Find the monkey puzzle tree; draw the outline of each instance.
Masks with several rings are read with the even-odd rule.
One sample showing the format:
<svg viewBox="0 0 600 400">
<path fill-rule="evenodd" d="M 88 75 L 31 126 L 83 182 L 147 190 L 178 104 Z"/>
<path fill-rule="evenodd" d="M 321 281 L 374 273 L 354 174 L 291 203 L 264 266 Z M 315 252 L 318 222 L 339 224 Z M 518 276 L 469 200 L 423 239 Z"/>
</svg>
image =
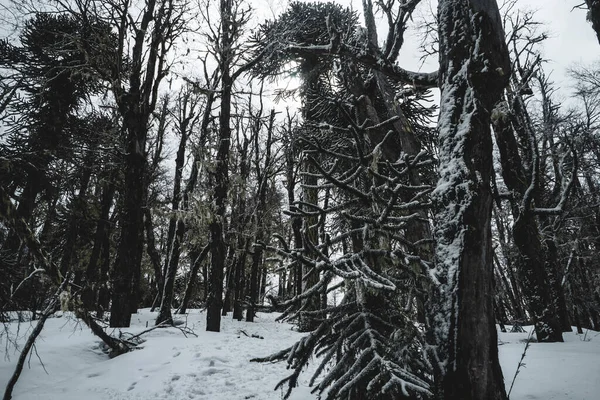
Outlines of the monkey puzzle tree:
<svg viewBox="0 0 600 400">
<path fill-rule="evenodd" d="M 320 278 L 293 298 L 278 305 L 286 308 L 284 318 L 310 317 L 316 321 L 313 331 L 293 347 L 261 360 L 287 359 L 295 371 L 278 385 L 289 383 L 288 395 L 314 350 L 324 357 L 311 383 L 322 375 L 323 379 L 313 389 L 329 398 L 423 398 L 431 395 L 430 366 L 424 356 L 424 338 L 415 325 L 416 316 L 415 297 L 422 301 L 422 290 L 427 262 L 420 246 L 427 242 L 427 223 L 421 217 L 428 206 L 427 195 L 431 187 L 425 183 L 431 176 L 431 161 L 411 130 L 417 120 L 426 121 L 431 111 L 418 106 L 412 101 L 423 95 L 422 87 L 399 103 L 393 98 L 403 84 L 394 81 L 376 68 L 380 63 L 388 74 L 411 74 L 394 67 L 395 50 L 384 53 L 376 47 L 375 32 L 359 27 L 356 14 L 333 3 L 293 3 L 280 18 L 263 26 L 259 40 L 269 51 L 257 66 L 258 74 L 276 74 L 290 61 L 297 61 L 304 78 L 303 100 L 304 120 L 294 139 L 305 155 L 302 188 L 326 194 L 323 200 L 302 200 L 290 205 L 289 215 L 304 220 L 301 248 L 292 247 L 280 236 L 279 247 L 267 247 L 288 261 L 290 267 L 302 264 L 306 276 L 313 274 Z M 346 292 L 342 303 L 336 306 L 320 305 L 322 293 L 341 288 Z M 374 28 L 372 2 L 364 2 L 370 28 Z M 311 237 L 310 229 L 324 231 L 320 243 Z M 405 16 L 407 3 L 398 1 L 398 15 Z M 311 298 L 317 298 L 318 309 L 311 309 Z M 428 80 L 419 75 L 422 84 Z M 328 288 L 334 279 L 339 282 Z M 330 361 L 335 366 L 327 370 Z"/>
</svg>

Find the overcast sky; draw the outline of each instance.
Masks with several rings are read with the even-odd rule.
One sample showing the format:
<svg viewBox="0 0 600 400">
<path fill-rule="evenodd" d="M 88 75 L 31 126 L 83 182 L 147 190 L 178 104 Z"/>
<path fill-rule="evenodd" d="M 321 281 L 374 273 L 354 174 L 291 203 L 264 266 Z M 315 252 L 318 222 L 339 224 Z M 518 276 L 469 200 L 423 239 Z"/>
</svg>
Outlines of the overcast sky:
<svg viewBox="0 0 600 400">
<path fill-rule="evenodd" d="M 577 63 L 587 64 L 600 60 L 600 45 L 597 40 L 594 32 L 586 18 L 586 11 L 572 8 L 580 3 L 584 0 L 519 0 L 519 8 L 523 9 L 536 10 L 536 16 L 539 21 L 546 24 L 545 30 L 551 35 L 543 46 L 543 56 L 549 60 L 545 67 L 547 71 L 553 71 L 552 78 L 562 89 L 563 96 L 567 96 L 570 84 L 567 77 L 567 69 Z M 437 0 L 423 0 L 420 13 L 429 12 L 430 9 L 436 10 Z M 419 64 L 411 64 L 417 60 L 406 60 L 408 64 L 417 65 Z M 353 0 L 356 6 L 360 5 L 360 0 Z M 435 63 L 427 69 L 436 69 Z M 497 3 L 502 4 L 501 0 Z"/>
<path fill-rule="evenodd" d="M 573 10 L 574 6 L 581 4 L 584 0 L 519 0 L 519 7 L 537 11 L 536 15 L 538 20 L 546 24 L 546 31 L 551 35 L 543 47 L 543 56 L 550 61 L 545 66 L 547 72 L 553 71 L 552 78 L 562 89 L 563 96 L 568 96 L 570 83 L 567 78 L 567 69 L 577 63 L 583 63 L 588 64 L 595 61 L 600 61 L 600 46 L 592 29 L 586 18 L 586 11 L 578 9 Z M 408 69 L 418 69 L 421 65 L 417 51 L 418 41 L 416 37 L 409 34 L 406 39 L 404 49 L 399 60 L 400 65 Z M 257 3 L 264 1 L 271 6 L 260 9 L 266 18 L 272 18 L 272 8 L 276 13 L 285 8 L 286 2 L 275 0 L 253 0 Z M 437 0 L 423 0 L 415 14 L 417 20 L 422 16 L 436 12 Z M 350 6 L 359 11 L 362 7 L 362 0 L 337 0 L 338 3 Z M 428 63 L 422 66 L 421 70 L 435 70 L 437 66 L 437 61 L 434 56 Z M 502 0 L 498 0 L 499 4 L 502 4 Z"/>
</svg>

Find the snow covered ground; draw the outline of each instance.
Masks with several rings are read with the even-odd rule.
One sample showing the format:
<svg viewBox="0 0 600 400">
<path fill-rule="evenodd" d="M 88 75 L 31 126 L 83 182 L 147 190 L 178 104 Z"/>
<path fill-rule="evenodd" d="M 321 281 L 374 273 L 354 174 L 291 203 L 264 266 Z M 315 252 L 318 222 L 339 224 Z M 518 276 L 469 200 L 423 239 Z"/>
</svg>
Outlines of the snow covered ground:
<svg viewBox="0 0 600 400">
<path fill-rule="evenodd" d="M 288 325 L 274 322 L 275 314 L 260 314 L 257 323 L 235 322 L 229 317 L 223 318 L 222 333 L 205 333 L 205 314 L 192 310 L 187 318 L 187 324 L 199 337 L 185 336 L 176 328 L 158 329 L 147 334 L 143 349 L 110 359 L 102 352 L 98 341 L 85 326 L 68 317 L 49 319 L 37 345 L 38 359 L 34 352 L 16 387 L 13 398 L 17 400 L 130 400 L 134 399 L 207 400 L 231 400 L 244 399 L 271 400 L 282 399 L 282 390 L 274 391 L 274 385 L 286 375 L 285 364 L 260 364 L 247 362 L 250 358 L 268 355 L 290 345 L 301 336 Z M 587 335 L 565 334 L 566 344 L 531 344 L 511 394 L 511 400 L 551 399 L 597 400 L 600 396 L 600 334 L 589 331 Z M 500 334 L 500 355 L 506 382 L 509 387 L 523 351 L 528 333 Z M 2 392 L 13 370 L 18 354 L 11 345 L 7 345 L 6 336 L 2 336 L 0 344 L 2 355 L 0 362 L 0 388 Z M 146 322 L 151 327 L 156 315 L 144 310 L 132 318 L 132 328 L 126 331 L 136 334 L 146 329 Z M 315 399 L 307 385 L 311 372 L 310 367 L 291 397 L 296 400 Z M 20 324 L 18 335 L 22 344 L 31 327 L 28 322 Z M 17 335 L 17 323 L 10 325 L 12 335 Z M 240 330 L 263 337 L 259 339 L 246 336 Z"/>
</svg>

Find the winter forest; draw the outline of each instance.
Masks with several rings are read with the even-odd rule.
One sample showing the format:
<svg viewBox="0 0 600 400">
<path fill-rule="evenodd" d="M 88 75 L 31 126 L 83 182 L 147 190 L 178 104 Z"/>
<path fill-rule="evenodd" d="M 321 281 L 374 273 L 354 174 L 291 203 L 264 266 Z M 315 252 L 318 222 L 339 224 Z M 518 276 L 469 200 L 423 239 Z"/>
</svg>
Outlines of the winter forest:
<svg viewBox="0 0 600 400">
<path fill-rule="evenodd" d="M 594 400 L 600 387 L 588 397 L 513 397 L 510 390 L 522 383 L 525 364 L 544 348 L 600 355 L 600 271 L 600 64 L 569 62 L 566 84 L 557 85 L 544 48 L 550 28 L 524 0 L 366 0 L 335 2 L 233 0 L 3 0 L 0 5 L 0 346 L 3 357 L 0 372 L 3 399 L 371 399 L 516 400 L 530 398 Z M 51 388 L 67 384 L 51 377 L 62 369 L 107 382 L 155 364 L 154 382 L 101 391 L 102 384 L 68 395 Z M 567 0 L 599 43 L 580 51 L 600 55 L 600 0 Z M 256 382 L 219 381 L 235 352 L 239 357 L 235 368 Z M 499 354 L 510 340 L 517 355 L 509 373 Z M 409 56 L 419 60 L 420 69 L 408 69 L 403 62 Z M 543 365 L 526 371 L 532 379 L 544 373 Z M 190 371 L 200 361 L 208 365 L 204 372 Z M 152 392 L 170 372 L 169 383 Z"/>
</svg>

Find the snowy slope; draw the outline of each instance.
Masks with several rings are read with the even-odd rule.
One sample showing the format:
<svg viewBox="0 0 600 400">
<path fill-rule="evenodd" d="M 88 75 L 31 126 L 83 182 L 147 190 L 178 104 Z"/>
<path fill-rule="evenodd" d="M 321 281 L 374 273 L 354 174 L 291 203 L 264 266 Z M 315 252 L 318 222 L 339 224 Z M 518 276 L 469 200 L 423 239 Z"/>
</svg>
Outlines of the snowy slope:
<svg viewBox="0 0 600 400">
<path fill-rule="evenodd" d="M 243 399 L 272 400 L 281 399 L 282 391 L 273 391 L 275 384 L 286 375 L 285 364 L 257 364 L 248 362 L 252 357 L 264 356 L 287 347 L 301 336 L 288 325 L 274 322 L 275 314 L 259 314 L 258 323 L 232 321 L 230 317 L 224 318 L 221 334 L 205 332 L 204 313 L 192 310 L 187 319 L 187 326 L 195 331 L 198 337 L 185 337 L 179 330 L 172 328 L 155 330 L 144 336 L 148 340 L 142 345 L 143 349 L 110 359 L 100 349 L 98 340 L 82 325 L 70 318 L 53 318 L 48 321 L 37 346 L 38 353 L 48 373 L 34 354 L 30 361 L 30 368 L 26 367 L 14 391 L 14 400 L 130 400 L 134 399 L 207 400 L 232 400 Z M 512 400 L 540 399 L 593 400 L 600 398 L 600 334 L 590 331 L 585 338 L 572 333 L 565 334 L 566 344 L 531 344 L 524 359 L 525 365 L 518 375 L 511 396 Z M 500 353 L 505 379 L 509 387 L 523 350 L 527 334 L 500 334 Z M 18 354 L 12 349 L 0 359 L 0 387 L 2 391 L 12 373 Z M 156 315 L 144 310 L 132 318 L 133 327 L 126 331 L 138 333 L 151 326 Z M 300 379 L 300 387 L 293 392 L 292 400 L 315 399 L 307 385 L 311 369 Z M 30 323 L 21 323 L 19 334 L 22 342 Z M 265 337 L 260 339 L 245 336 L 240 330 Z M 6 347 L 6 336 L 2 336 L 0 346 L 3 352 Z M 16 334 L 17 324 L 11 324 L 12 335 Z"/>
</svg>

